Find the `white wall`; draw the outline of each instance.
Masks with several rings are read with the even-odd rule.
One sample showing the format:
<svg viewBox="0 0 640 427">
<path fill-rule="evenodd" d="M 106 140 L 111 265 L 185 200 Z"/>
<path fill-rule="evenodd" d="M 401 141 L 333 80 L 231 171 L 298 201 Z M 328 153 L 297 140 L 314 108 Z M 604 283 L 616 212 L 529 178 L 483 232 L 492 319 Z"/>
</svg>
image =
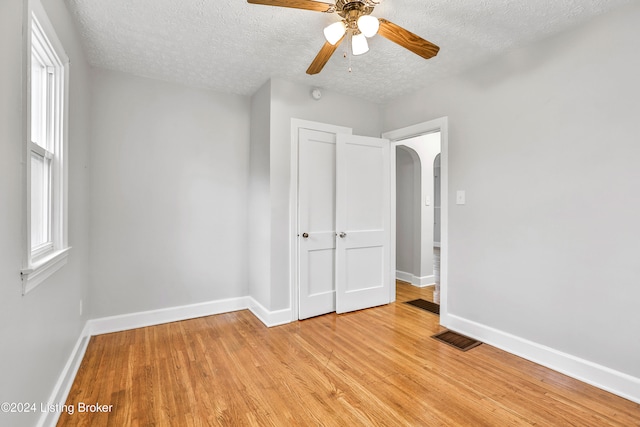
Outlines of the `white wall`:
<svg viewBox="0 0 640 427">
<path fill-rule="evenodd" d="M 23 0 L 1 0 L 0 5 L 0 51 L 4 63 L 0 71 L 0 342 L 0 402 L 46 402 L 78 338 L 86 317 L 79 316 L 79 301 L 84 298 L 86 303 L 88 280 L 88 169 L 89 129 L 88 68 L 72 21 L 62 0 L 43 0 L 44 6 L 71 61 L 70 74 L 70 108 L 68 149 L 69 171 L 69 244 L 73 247 L 66 265 L 38 287 L 25 296 L 21 295 L 20 271 L 22 267 L 22 219 L 23 185 L 22 153 L 23 149 L 22 120 Z M 39 417 L 39 413 L 13 415 L 0 413 L 0 425 L 33 426 Z"/>
<path fill-rule="evenodd" d="M 640 379 L 640 312 L 636 306 L 640 298 L 640 238 L 640 201 L 637 196 L 640 179 L 640 147 L 638 143 L 640 108 L 640 54 L 640 4 L 635 3 L 566 33 L 495 58 L 465 74 L 387 104 L 384 113 L 386 131 L 444 116 L 449 116 L 449 198 L 454 201 L 455 190 L 466 190 L 467 205 L 449 205 L 449 310 L 450 314 L 613 369 Z"/>
<path fill-rule="evenodd" d="M 420 213 L 421 171 L 420 160 L 417 153 L 412 149 L 399 145 L 396 149 L 396 263 L 397 279 L 413 282 L 413 277 L 420 277 L 420 259 L 421 253 L 420 240 L 421 228 Z"/>
<path fill-rule="evenodd" d="M 269 80 L 251 97 L 251 114 L 250 145 L 248 219 L 249 263 L 249 295 L 264 307 L 270 307 L 271 295 L 271 219 L 270 196 L 270 122 L 271 82 Z"/>
<path fill-rule="evenodd" d="M 244 296 L 248 295 L 247 224 L 250 116 L 250 100 L 246 97 L 223 94 L 102 70 L 93 72 L 92 114 L 91 255 L 91 313 L 93 318 Z"/>
<path fill-rule="evenodd" d="M 270 175 L 271 223 L 271 300 L 270 311 L 290 308 L 290 267 L 289 202 L 291 155 L 291 118 L 308 120 L 353 128 L 353 134 L 379 137 L 381 133 L 381 108 L 375 104 L 330 91 L 323 91 L 323 98 L 317 102 L 309 95 L 313 87 L 272 78 L 271 85 L 271 152 Z"/>
</svg>

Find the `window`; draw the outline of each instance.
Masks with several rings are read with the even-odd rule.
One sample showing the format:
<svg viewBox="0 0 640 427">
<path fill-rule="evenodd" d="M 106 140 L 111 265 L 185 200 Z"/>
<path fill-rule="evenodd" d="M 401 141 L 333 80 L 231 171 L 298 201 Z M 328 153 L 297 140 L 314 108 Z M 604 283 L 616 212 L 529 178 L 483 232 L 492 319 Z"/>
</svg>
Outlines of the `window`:
<svg viewBox="0 0 640 427">
<path fill-rule="evenodd" d="M 66 233 L 66 165 L 65 158 L 66 136 L 68 69 L 68 59 L 41 5 L 34 1 L 28 17 L 29 32 L 27 37 L 28 77 L 26 81 L 26 119 L 25 174 L 26 240 L 22 274 L 24 295 L 33 289 L 66 263 L 68 252 Z"/>
</svg>

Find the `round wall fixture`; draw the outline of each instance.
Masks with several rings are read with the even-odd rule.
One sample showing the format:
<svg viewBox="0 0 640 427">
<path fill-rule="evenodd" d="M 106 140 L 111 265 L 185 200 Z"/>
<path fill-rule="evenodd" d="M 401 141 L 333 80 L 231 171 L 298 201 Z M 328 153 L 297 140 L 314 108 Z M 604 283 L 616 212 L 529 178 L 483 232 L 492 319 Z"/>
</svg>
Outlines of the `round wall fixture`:
<svg viewBox="0 0 640 427">
<path fill-rule="evenodd" d="M 320 89 L 318 88 L 314 88 L 311 93 L 312 97 L 316 100 L 320 100 L 322 96 L 322 93 Z"/>
</svg>

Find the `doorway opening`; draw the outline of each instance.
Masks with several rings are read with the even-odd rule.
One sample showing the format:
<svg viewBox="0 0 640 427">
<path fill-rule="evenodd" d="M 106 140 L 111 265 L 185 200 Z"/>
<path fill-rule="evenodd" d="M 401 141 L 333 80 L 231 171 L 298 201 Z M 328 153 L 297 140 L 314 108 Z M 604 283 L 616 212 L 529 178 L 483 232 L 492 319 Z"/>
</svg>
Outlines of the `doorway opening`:
<svg viewBox="0 0 640 427">
<path fill-rule="evenodd" d="M 398 279 L 411 283 L 414 287 L 434 285 L 434 301 L 440 304 L 440 324 L 447 322 L 447 309 L 448 197 L 448 121 L 446 117 L 384 133 L 383 137 L 388 139 L 395 145 L 392 177 L 395 181 L 392 186 L 393 231 L 391 256 Z M 412 177 L 412 185 L 401 185 Z M 420 150 L 429 152 L 421 156 Z M 424 145 L 420 146 L 418 141 L 422 141 Z M 401 202 L 409 200 L 406 205 Z M 429 139 L 433 146 L 429 147 Z"/>
<path fill-rule="evenodd" d="M 434 286 L 433 302 L 439 303 L 439 289 L 440 229 L 439 210 L 440 194 L 439 163 L 441 148 L 441 136 L 439 131 L 402 140 L 397 142 L 396 147 L 396 278 L 418 287 Z"/>
</svg>

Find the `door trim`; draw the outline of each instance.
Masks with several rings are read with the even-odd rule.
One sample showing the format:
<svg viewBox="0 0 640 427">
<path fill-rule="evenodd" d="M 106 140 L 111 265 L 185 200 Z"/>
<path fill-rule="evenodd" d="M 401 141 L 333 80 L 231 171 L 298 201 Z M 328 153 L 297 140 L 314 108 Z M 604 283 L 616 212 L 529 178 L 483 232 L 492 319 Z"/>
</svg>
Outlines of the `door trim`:
<svg viewBox="0 0 640 427">
<path fill-rule="evenodd" d="M 299 129 L 306 129 L 337 134 L 353 134 L 352 128 L 292 118 L 291 123 L 290 187 L 289 196 L 289 220 L 290 228 L 289 232 L 290 250 L 290 274 L 289 278 L 290 296 L 291 322 L 299 320 L 299 293 L 298 254 L 299 250 L 298 243 L 298 176 L 299 169 L 298 160 L 298 145 Z"/>
<path fill-rule="evenodd" d="M 448 248 L 449 244 L 448 227 L 448 214 L 449 210 L 448 195 L 448 116 L 383 133 L 382 137 L 390 140 L 393 148 L 397 147 L 397 142 L 426 134 L 437 132 L 441 132 L 441 233 L 440 298 L 440 325 L 448 324 Z M 391 271 L 395 274 L 396 268 L 396 170 L 395 148 L 391 149 L 391 224 L 391 242 L 390 253 Z M 395 279 L 392 288 L 391 302 L 395 300 Z"/>
</svg>

